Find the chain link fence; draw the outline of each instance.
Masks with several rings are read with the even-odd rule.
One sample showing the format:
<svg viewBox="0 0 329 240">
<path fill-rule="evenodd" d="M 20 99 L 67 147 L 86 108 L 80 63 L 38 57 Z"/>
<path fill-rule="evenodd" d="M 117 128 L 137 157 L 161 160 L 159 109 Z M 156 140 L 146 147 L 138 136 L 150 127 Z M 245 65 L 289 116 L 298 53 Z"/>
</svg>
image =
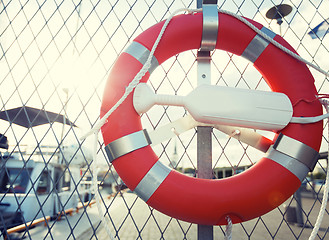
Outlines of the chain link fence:
<svg viewBox="0 0 329 240">
<path fill-rule="evenodd" d="M 165 19 L 174 11 L 180 8 L 197 8 L 196 0 L 75 0 L 12 0 L 0 2 L 0 97 L 1 101 L 0 124 L 1 159 L 0 180 L 0 239 L 108 239 L 107 230 L 118 239 L 198 239 L 196 225 L 170 218 L 149 207 L 127 188 L 109 162 L 105 153 L 103 141 L 99 135 L 96 157 L 99 164 L 96 172 L 103 211 L 107 220 L 106 227 L 102 226 L 94 198 L 95 192 L 91 186 L 92 172 L 93 139 L 79 140 L 97 121 L 104 88 L 109 72 L 117 57 L 138 35 L 151 26 Z M 329 69 L 329 36 L 319 36 L 312 40 L 309 32 L 324 21 L 323 27 L 328 30 L 329 2 L 324 0 L 292 0 L 288 1 L 256 0 L 218 0 L 218 7 L 257 21 L 285 38 L 302 57 L 326 70 Z M 244 223 L 233 225 L 233 239 L 308 239 L 316 220 L 322 199 L 327 157 L 328 138 L 325 133 L 320 151 L 322 156 L 313 172 L 307 177 L 298 191 L 280 207 L 261 217 Z M 185 95 L 196 87 L 196 51 L 188 51 L 171 58 L 155 70 L 150 79 L 150 84 L 155 92 L 176 95 Z M 227 52 L 215 51 L 212 55 L 212 84 L 249 89 L 270 90 L 260 74 L 248 61 Z M 245 144 L 214 130 L 213 135 L 213 170 L 214 178 L 228 177 L 245 170 L 257 161 L 259 152 Z M 162 143 L 154 148 L 162 163 L 191 176 L 196 175 L 196 130 L 191 130 L 180 136 Z M 143 128 L 154 129 L 186 115 L 184 108 L 156 106 L 142 117 Z M 267 19 L 266 12 L 272 7 L 283 3 L 292 6 L 292 12 L 282 19 L 283 23 L 279 25 L 276 20 Z M 311 69 L 318 92 L 324 94 L 329 92 L 328 79 L 323 75 Z M 329 239 L 329 213 L 327 208 L 322 225 L 316 239 Z M 224 239 L 224 227 L 214 227 L 214 239 Z M 272 133 L 262 132 L 265 136 L 273 137 Z M 329 129 L 324 121 L 324 133 Z"/>
</svg>

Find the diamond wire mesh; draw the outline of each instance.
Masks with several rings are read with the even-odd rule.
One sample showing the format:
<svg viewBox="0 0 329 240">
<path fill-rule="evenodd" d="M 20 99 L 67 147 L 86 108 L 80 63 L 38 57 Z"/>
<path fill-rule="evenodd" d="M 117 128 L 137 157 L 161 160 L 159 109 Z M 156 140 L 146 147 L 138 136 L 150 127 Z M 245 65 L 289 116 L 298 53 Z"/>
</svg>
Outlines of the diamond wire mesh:
<svg viewBox="0 0 329 240">
<path fill-rule="evenodd" d="M 80 141 L 79 136 L 97 122 L 102 94 L 108 73 L 116 58 L 138 34 L 154 24 L 168 17 L 171 12 L 182 7 L 196 8 L 196 1 L 145 0 L 133 1 L 120 0 L 96 1 L 36 1 L 1 1 L 0 16 L 0 45 L 2 54 L 0 59 L 1 111 L 23 106 L 30 106 L 64 115 L 79 127 L 54 122 L 36 127 L 25 128 L 6 121 L 1 121 L 1 133 L 9 138 L 9 157 L 17 156 L 21 164 L 16 175 L 2 167 L 11 160 L 2 153 L 0 178 L 12 174 L 11 181 L 0 197 L 2 235 L 10 239 L 20 238 L 41 239 L 100 239 L 107 238 L 96 209 L 93 205 L 93 192 L 90 188 L 91 166 L 91 139 Z M 125 193 L 121 196 L 123 185 L 108 160 L 103 149 L 103 142 L 99 138 L 97 156 L 103 167 L 98 177 L 103 206 L 113 235 L 120 239 L 197 239 L 196 225 L 164 217 L 160 213 L 148 207 L 131 193 Z M 298 0 L 290 1 L 225 0 L 218 3 L 219 7 L 255 20 L 276 32 L 280 31 L 276 21 L 267 19 L 265 13 L 272 6 L 288 2 L 293 8 L 292 14 L 283 19 L 281 34 L 303 57 L 325 69 L 329 69 L 328 58 L 328 37 L 312 40 L 307 33 L 318 24 L 328 18 L 329 4 L 325 1 Z M 270 214 L 246 223 L 233 225 L 233 239 L 307 239 L 314 224 L 321 200 L 323 186 L 313 184 L 312 178 L 322 177 L 327 163 L 321 159 L 318 166 L 319 171 L 307 178 L 302 195 L 302 214 L 305 225 L 300 226 L 288 222 L 288 210 L 299 205 L 297 194 Z M 159 67 L 151 77 L 150 84 L 156 93 L 185 95 L 196 86 L 196 52 L 192 51 L 180 54 L 170 59 Z M 215 51 L 212 56 L 212 84 L 253 89 L 268 89 L 266 83 L 252 65 L 241 58 L 225 52 Z M 213 168 L 215 177 L 228 176 L 239 172 L 240 167 L 252 165 L 257 159 L 258 152 L 247 145 L 214 131 L 213 138 Z M 155 150 L 163 163 L 192 176 L 196 172 L 196 131 L 189 131 L 156 147 Z M 156 106 L 143 116 L 143 127 L 153 129 L 185 115 L 186 111 L 180 108 Z M 328 82 L 326 77 L 312 70 L 319 93 L 328 93 Z M 318 239 L 328 239 L 328 211 L 326 211 L 323 224 L 318 235 Z M 30 187 L 26 196 L 14 187 L 25 176 Z M 16 217 L 16 226 L 22 219 L 26 228 L 18 232 L 8 233 L 15 220 L 7 221 L 12 216 Z M 30 227 L 27 222 L 45 218 L 51 215 L 51 220 L 45 222 L 45 226 Z M 10 216 L 3 210 L 10 196 L 16 208 Z M 222 238 L 225 228 L 215 227 L 215 237 Z M 321 151 L 326 151 L 327 138 L 324 134 Z M 26 171 L 21 168 L 30 169 L 39 168 L 38 172 Z M 37 209 L 27 216 L 28 209 Z M 80 211 L 72 213 L 68 209 L 76 209 Z M 325 122 L 324 133 L 328 129 Z M 59 211 L 63 215 L 59 221 Z M 34 119 L 29 119 L 31 125 Z"/>
</svg>

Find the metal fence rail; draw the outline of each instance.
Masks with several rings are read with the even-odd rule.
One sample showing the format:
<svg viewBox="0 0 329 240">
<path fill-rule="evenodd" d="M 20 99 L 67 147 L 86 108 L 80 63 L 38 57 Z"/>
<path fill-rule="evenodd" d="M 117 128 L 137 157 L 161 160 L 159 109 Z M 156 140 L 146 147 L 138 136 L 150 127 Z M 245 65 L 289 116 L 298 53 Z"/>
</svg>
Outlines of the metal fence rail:
<svg viewBox="0 0 329 240">
<path fill-rule="evenodd" d="M 106 228 L 102 225 L 94 197 L 95 193 L 91 186 L 93 174 L 97 176 L 102 209 L 107 220 L 106 225 L 116 239 L 198 239 L 197 225 L 170 218 L 149 207 L 133 193 L 127 189 L 106 156 L 103 140 L 99 134 L 96 153 L 98 164 L 97 172 L 92 171 L 93 138 L 80 140 L 81 136 L 97 123 L 105 84 L 110 70 L 119 54 L 141 33 L 151 26 L 167 18 L 171 13 L 180 8 L 197 8 L 197 0 L 106 0 L 102 1 L 86 0 L 10 0 L 0 2 L 0 98 L 1 102 L 0 119 L 0 239 L 108 239 Z M 323 30 L 328 29 L 329 2 L 324 0 L 218 0 L 218 9 L 227 10 L 259 22 L 276 33 L 281 34 L 302 57 L 325 70 L 329 70 L 329 35 L 313 37 L 308 33 L 323 21 Z M 280 207 L 261 217 L 244 223 L 233 225 L 233 239 L 308 239 L 316 220 L 322 199 L 325 173 L 327 166 L 328 124 L 324 121 L 324 132 L 320 152 L 323 152 L 314 172 L 309 174 L 298 191 Z M 176 95 L 185 95 L 197 86 L 197 51 L 188 51 L 171 58 L 156 69 L 150 78 L 150 84 L 155 92 Z M 269 88 L 259 72 L 248 61 L 227 52 L 215 50 L 212 54 L 211 69 L 211 84 L 242 88 L 265 90 Z M 256 162 L 260 153 L 247 145 L 218 131 L 212 131 L 212 166 L 214 178 L 228 177 L 243 171 Z M 194 177 L 197 171 L 197 139 L 196 128 L 163 143 L 153 148 L 162 163 Z M 143 128 L 154 129 L 186 115 L 184 108 L 155 106 L 142 117 Z M 292 7 L 291 13 L 282 19 L 281 25 L 265 16 L 266 12 L 273 6 L 286 3 Z M 329 94 L 329 87 L 327 77 L 311 69 L 319 94 Z M 329 208 L 327 207 L 322 225 L 316 239 L 329 239 Z M 224 239 L 225 226 L 214 226 L 214 239 Z M 273 133 L 261 132 L 266 136 L 273 137 Z"/>
</svg>

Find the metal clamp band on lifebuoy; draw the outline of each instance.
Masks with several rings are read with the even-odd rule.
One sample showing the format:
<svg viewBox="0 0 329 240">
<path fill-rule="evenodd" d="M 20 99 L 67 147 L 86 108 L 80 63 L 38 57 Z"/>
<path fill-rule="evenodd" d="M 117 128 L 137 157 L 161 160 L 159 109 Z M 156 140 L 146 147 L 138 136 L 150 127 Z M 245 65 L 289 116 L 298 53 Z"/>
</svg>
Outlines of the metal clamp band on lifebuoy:
<svg viewBox="0 0 329 240">
<path fill-rule="evenodd" d="M 308 124 L 290 123 L 283 129 L 277 132 L 274 143 L 266 154 L 253 166 L 244 172 L 229 178 L 216 180 L 212 179 L 200 179 L 189 177 L 167 167 L 160 162 L 150 146 L 151 141 L 146 131 L 142 128 L 140 116 L 135 110 L 133 104 L 133 97 L 131 93 L 120 107 L 116 109 L 102 128 L 102 132 L 107 152 L 118 174 L 129 188 L 134 191 L 152 207 L 172 217 L 194 223 L 212 225 L 219 225 L 226 224 L 226 216 L 230 217 L 233 223 L 245 221 L 263 215 L 281 204 L 291 196 L 299 187 L 303 179 L 316 163 L 322 135 L 322 122 Z M 219 22 L 216 49 L 227 51 L 239 56 L 243 56 L 251 61 L 267 82 L 272 91 L 286 94 L 289 98 L 293 107 L 293 117 L 312 117 L 322 114 L 322 106 L 316 98 L 317 92 L 314 85 L 314 80 L 306 65 L 289 56 L 268 42 L 243 23 L 235 18 L 226 14 L 218 13 Z M 160 22 L 139 35 L 128 49 L 120 55 L 113 67 L 106 85 L 101 110 L 101 117 L 120 99 L 128 85 L 142 67 L 145 56 L 150 50 L 164 23 Z M 178 53 L 200 47 L 203 29 L 202 24 L 202 13 L 197 14 L 180 15 L 173 18 L 166 30 L 155 52 L 151 70 L 157 66 Z M 292 47 L 282 38 L 256 22 L 248 20 L 259 29 L 284 46 L 293 51 Z M 149 72 L 142 78 L 142 82 L 148 82 Z"/>
</svg>

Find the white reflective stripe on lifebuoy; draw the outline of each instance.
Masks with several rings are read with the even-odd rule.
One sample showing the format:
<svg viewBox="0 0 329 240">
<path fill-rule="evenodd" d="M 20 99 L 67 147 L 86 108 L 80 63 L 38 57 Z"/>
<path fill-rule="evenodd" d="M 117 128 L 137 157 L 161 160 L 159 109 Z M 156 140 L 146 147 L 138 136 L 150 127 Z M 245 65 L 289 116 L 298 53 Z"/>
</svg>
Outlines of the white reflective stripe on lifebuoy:
<svg viewBox="0 0 329 240">
<path fill-rule="evenodd" d="M 146 47 L 141 44 L 137 42 L 132 42 L 124 51 L 124 52 L 129 54 L 135 58 L 137 60 L 143 65 L 145 64 L 150 54 L 150 52 Z M 152 73 L 159 64 L 158 61 L 154 55 L 152 56 L 151 65 L 148 71 L 150 72 L 148 73 Z"/>
<path fill-rule="evenodd" d="M 217 4 L 203 4 L 203 28 L 201 44 L 200 49 L 202 51 L 211 51 L 215 49 L 217 41 L 218 31 L 218 24 L 219 20 L 218 15 Z"/>
<path fill-rule="evenodd" d="M 276 150 L 271 147 L 265 157 L 272 160 L 276 162 L 284 167 L 292 173 L 302 182 L 304 178 L 305 178 L 309 171 L 309 169 L 307 166 L 296 159 L 287 155 Z"/>
<path fill-rule="evenodd" d="M 310 171 L 313 171 L 319 157 L 319 153 L 315 150 L 307 145 L 299 141 L 289 137 L 280 133 L 276 141 L 273 146 L 274 149 L 280 152 L 296 159 L 308 167 Z"/>
<path fill-rule="evenodd" d="M 161 184 L 164 181 L 171 171 L 171 169 L 166 166 L 159 161 L 157 161 L 153 166 L 147 173 L 139 183 L 134 190 L 135 193 L 142 199 L 146 202 L 148 201 L 148 200 L 158 188 Z"/>
<path fill-rule="evenodd" d="M 272 145 L 265 157 L 274 161 L 278 163 L 284 167 L 291 172 L 302 182 L 310 170 L 312 171 L 319 157 L 319 153 L 312 148 L 305 144 L 299 141 L 284 135 L 280 134 L 273 146 Z"/>
<path fill-rule="evenodd" d="M 241 56 L 245 57 L 247 59 L 253 63 L 254 63 L 266 48 L 269 44 L 269 41 L 268 41 L 259 35 L 257 34 L 252 40 L 244 51 Z M 276 34 L 267 28 L 266 27 L 262 27 L 261 31 L 273 39 L 276 35 Z"/>
<path fill-rule="evenodd" d="M 110 162 L 112 162 L 119 157 L 134 151 L 138 149 L 142 148 L 151 144 L 151 141 L 148 134 L 146 130 L 144 129 L 145 130 L 138 131 L 120 138 L 108 144 L 105 148 L 108 157 Z"/>
</svg>

